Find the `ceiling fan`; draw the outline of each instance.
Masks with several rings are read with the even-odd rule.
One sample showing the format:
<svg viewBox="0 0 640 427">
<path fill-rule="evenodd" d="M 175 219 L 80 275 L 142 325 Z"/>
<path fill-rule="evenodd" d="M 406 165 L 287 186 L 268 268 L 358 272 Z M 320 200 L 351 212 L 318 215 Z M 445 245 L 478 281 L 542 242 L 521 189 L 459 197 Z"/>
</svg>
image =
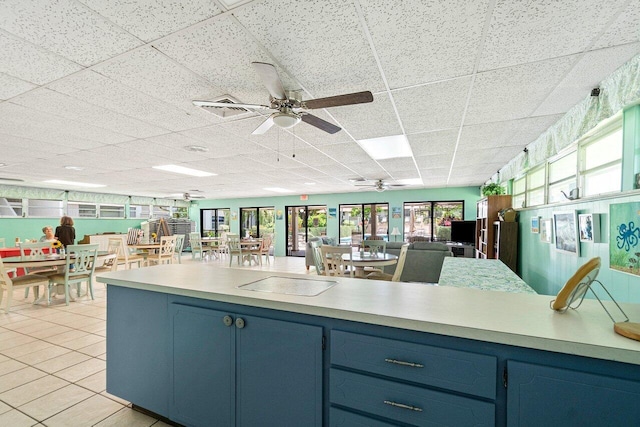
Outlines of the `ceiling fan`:
<svg viewBox="0 0 640 427">
<path fill-rule="evenodd" d="M 197 195 L 189 193 L 190 192 L 186 192 L 184 193 L 183 194 L 183 199 L 186 201 L 190 201 L 193 199 L 203 199 L 206 197 L 202 195 Z"/>
<path fill-rule="evenodd" d="M 382 192 L 390 188 L 395 187 L 402 187 L 406 184 L 391 184 L 386 182 L 382 179 L 378 179 L 376 180 L 356 180 L 354 185 L 361 187 L 370 187 L 374 188 L 378 192 Z"/>
<path fill-rule="evenodd" d="M 268 119 L 255 129 L 252 134 L 263 134 L 275 124 L 280 127 L 285 128 L 291 127 L 302 121 L 306 123 L 331 134 L 339 132 L 341 128 L 314 115 L 310 114 L 307 110 L 309 110 L 373 102 L 373 94 L 369 91 L 359 92 L 303 101 L 300 91 L 285 90 L 279 77 L 276 68 L 271 64 L 253 61 L 252 65 L 270 94 L 270 105 L 248 104 L 192 100 L 194 105 L 202 107 L 229 108 L 242 108 L 252 110 L 258 110 L 273 111 Z"/>
</svg>

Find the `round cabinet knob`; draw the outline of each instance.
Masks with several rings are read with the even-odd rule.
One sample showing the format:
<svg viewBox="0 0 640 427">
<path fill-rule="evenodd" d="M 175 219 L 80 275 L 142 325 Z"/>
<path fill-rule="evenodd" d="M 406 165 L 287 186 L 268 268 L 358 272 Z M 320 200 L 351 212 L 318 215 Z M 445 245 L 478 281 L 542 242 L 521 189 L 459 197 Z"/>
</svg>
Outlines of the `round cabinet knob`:
<svg viewBox="0 0 640 427">
<path fill-rule="evenodd" d="M 244 319 L 240 318 L 237 318 L 235 323 L 237 328 L 240 329 L 244 328 L 245 327 L 245 323 Z"/>
<path fill-rule="evenodd" d="M 233 324 L 233 320 L 231 316 L 227 315 L 223 317 L 223 324 L 226 326 L 231 326 Z"/>
</svg>

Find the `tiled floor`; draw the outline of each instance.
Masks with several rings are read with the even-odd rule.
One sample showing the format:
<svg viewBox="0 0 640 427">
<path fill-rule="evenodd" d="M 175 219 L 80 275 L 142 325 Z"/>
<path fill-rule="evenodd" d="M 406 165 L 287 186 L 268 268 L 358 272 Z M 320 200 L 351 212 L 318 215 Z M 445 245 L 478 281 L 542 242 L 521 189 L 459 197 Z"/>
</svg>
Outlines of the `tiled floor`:
<svg viewBox="0 0 640 427">
<path fill-rule="evenodd" d="M 130 403 L 106 393 L 106 289 L 102 283 L 94 282 L 95 301 L 82 297 L 68 306 L 59 298 L 49 307 L 32 304 L 32 297 L 24 299 L 24 290 L 19 290 L 14 293 L 12 308 L 10 314 L 0 311 L 0 426 L 20 427 L 25 426 L 149 426 L 160 427 L 168 424 L 132 409 Z M 309 273 L 304 266 L 304 258 L 281 257 L 270 263 L 250 268 L 274 271 L 285 271 L 314 274 L 313 267 Z M 212 268 L 228 268 L 228 259 L 204 262 Z M 182 256 L 183 263 L 203 262 L 199 260 L 192 261 L 189 253 Z"/>
</svg>

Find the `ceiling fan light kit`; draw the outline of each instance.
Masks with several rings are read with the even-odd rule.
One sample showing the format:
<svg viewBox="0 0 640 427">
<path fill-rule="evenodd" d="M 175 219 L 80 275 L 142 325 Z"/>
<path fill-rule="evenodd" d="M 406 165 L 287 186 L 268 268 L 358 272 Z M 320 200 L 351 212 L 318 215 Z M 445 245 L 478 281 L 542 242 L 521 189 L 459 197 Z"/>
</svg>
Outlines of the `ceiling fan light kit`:
<svg viewBox="0 0 640 427">
<path fill-rule="evenodd" d="M 205 108 L 260 110 L 266 110 L 274 112 L 251 134 L 262 134 L 269 130 L 274 124 L 282 128 L 290 128 L 302 121 L 321 130 L 331 134 L 339 132 L 341 128 L 308 112 L 311 109 L 326 108 L 373 102 L 373 94 L 369 91 L 359 92 L 303 101 L 299 90 L 285 90 L 275 68 L 272 64 L 257 62 L 253 62 L 252 66 L 261 79 L 270 95 L 270 101 L 269 105 L 246 104 L 230 102 L 233 98 L 228 97 L 220 101 L 192 101 L 194 105 Z"/>
</svg>

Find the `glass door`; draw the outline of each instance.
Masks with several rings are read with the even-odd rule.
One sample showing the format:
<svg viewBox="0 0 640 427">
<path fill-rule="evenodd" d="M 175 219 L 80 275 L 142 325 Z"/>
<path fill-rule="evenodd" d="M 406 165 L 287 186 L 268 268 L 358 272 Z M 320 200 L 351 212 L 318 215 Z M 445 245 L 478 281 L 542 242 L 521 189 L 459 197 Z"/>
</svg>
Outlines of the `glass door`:
<svg viewBox="0 0 640 427">
<path fill-rule="evenodd" d="M 202 209 L 200 212 L 200 224 L 201 236 L 206 237 L 219 237 L 222 232 L 228 232 L 230 229 L 230 209 Z"/>
<path fill-rule="evenodd" d="M 240 238 L 254 237 L 253 238 L 261 237 L 268 234 L 273 235 L 275 228 L 275 212 L 273 207 L 263 207 L 259 208 L 240 208 Z"/>
<path fill-rule="evenodd" d="M 340 243 L 344 244 L 359 245 L 362 240 L 368 238 L 388 240 L 388 226 L 389 210 L 387 202 L 377 204 L 364 204 L 340 205 Z"/>
<path fill-rule="evenodd" d="M 305 256 L 306 252 L 306 243 L 310 237 L 317 237 L 326 236 L 326 231 L 327 211 L 326 206 L 289 206 L 287 209 L 287 256 Z"/>
</svg>

